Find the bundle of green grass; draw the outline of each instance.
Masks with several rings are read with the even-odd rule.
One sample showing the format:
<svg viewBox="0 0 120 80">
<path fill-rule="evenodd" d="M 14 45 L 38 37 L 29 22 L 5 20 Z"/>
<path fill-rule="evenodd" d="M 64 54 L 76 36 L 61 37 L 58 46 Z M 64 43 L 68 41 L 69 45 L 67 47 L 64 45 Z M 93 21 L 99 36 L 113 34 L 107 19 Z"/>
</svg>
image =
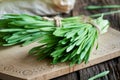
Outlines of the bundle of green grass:
<svg viewBox="0 0 120 80">
<path fill-rule="evenodd" d="M 38 16 L 33 16 L 25 14 L 5 14 L 0 20 L 0 45 L 3 46 L 10 46 L 18 44 L 20 44 L 23 46 L 36 42 L 40 43 L 40 45 L 36 47 L 33 47 L 29 52 L 29 54 L 33 55 L 38 56 L 38 60 L 41 60 L 48 57 L 52 59 L 52 63 L 54 64 L 62 62 L 68 62 L 71 64 L 69 65 L 79 64 L 82 62 L 87 62 L 89 58 L 91 51 L 95 45 L 96 41 L 98 38 L 99 34 L 102 34 L 106 32 L 109 26 L 109 24 L 108 20 L 104 20 L 102 16 L 96 19 L 93 19 L 89 17 L 83 16 L 71 17 L 67 18 L 63 18 L 61 21 L 61 26 L 56 26 L 54 21 L 44 20 L 42 17 Z"/>
</svg>

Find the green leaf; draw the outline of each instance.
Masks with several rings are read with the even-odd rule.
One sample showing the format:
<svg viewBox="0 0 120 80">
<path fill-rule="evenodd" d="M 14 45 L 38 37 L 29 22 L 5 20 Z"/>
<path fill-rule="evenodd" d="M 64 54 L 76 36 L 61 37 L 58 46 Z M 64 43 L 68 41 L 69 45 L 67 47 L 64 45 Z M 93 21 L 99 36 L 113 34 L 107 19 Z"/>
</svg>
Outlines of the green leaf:
<svg viewBox="0 0 120 80">
<path fill-rule="evenodd" d="M 101 77 L 102 77 L 106 76 L 109 72 L 110 71 L 105 71 L 103 72 L 98 74 L 88 79 L 89 80 L 95 80 Z"/>
<path fill-rule="evenodd" d="M 70 52 L 75 46 L 75 44 L 70 44 L 68 48 L 67 47 L 66 52 Z"/>
<path fill-rule="evenodd" d="M 19 31 L 23 31 L 25 29 L 0 29 L 0 32 L 14 32 Z"/>
<path fill-rule="evenodd" d="M 60 28 L 56 28 L 56 29 L 53 33 L 53 35 L 57 36 L 62 37 L 69 31 L 69 29 L 65 29 L 61 27 Z"/>
</svg>

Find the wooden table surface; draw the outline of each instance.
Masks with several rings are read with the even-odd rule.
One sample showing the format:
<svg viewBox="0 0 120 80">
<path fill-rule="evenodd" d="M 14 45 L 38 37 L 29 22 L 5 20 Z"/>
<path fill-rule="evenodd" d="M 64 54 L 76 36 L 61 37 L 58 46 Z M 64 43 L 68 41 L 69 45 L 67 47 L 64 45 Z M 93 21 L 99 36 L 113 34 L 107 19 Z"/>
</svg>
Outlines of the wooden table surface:
<svg viewBox="0 0 120 80">
<path fill-rule="evenodd" d="M 117 57 L 117 58 L 101 63 L 88 68 L 83 69 L 72 73 L 70 73 L 66 75 L 52 79 L 53 80 L 88 80 L 88 78 L 97 74 L 103 71 L 108 70 L 111 72 L 106 76 L 102 78 L 96 80 L 120 80 L 120 57 Z M 96 13 L 107 12 L 113 10 L 120 10 L 120 8 L 118 9 L 107 9 L 91 10 L 85 10 L 84 7 L 88 5 L 112 5 L 117 4 L 115 5 L 120 5 L 120 0 L 77 0 L 75 6 L 76 7 L 72 10 L 70 14 L 62 14 L 62 16 L 74 16 L 82 14 L 89 15 Z M 116 14 L 107 16 L 104 17 L 108 19 L 109 19 L 109 20 L 111 23 L 111 27 L 113 27 L 115 29 L 120 31 L 120 13 Z"/>
</svg>

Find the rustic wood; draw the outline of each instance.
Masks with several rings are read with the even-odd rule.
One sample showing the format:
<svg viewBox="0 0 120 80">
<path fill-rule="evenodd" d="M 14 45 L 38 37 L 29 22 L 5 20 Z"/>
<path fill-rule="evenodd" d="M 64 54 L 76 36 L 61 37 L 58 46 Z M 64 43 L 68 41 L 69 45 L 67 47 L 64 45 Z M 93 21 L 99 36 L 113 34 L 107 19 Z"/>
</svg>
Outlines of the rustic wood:
<svg viewBox="0 0 120 80">
<path fill-rule="evenodd" d="M 31 56 L 28 55 L 28 51 L 34 46 L 39 45 L 36 43 L 34 43 L 28 46 L 22 47 L 18 46 L 8 47 L 0 47 L 0 77 L 7 80 L 17 80 L 21 79 L 34 80 L 45 80 L 53 78 L 65 74 L 78 70 L 94 65 L 105 61 L 116 57 L 120 56 L 120 36 L 120 32 L 117 31 L 110 28 L 108 32 L 105 34 L 100 36 L 99 41 L 98 39 L 99 45 L 99 46 L 98 50 L 94 50 L 91 55 L 88 63 L 87 64 L 81 63 L 83 64 L 72 66 L 74 67 L 68 67 L 70 66 L 66 63 L 54 65 L 50 64 L 50 60 L 46 59 L 47 60 L 37 61 L 35 57 Z"/>
<path fill-rule="evenodd" d="M 118 58 L 116 58 L 102 63 L 92 66 L 91 67 L 80 70 L 73 73 L 70 73 L 66 75 L 56 78 L 52 79 L 53 80 L 89 80 L 87 79 L 103 71 L 108 70 L 111 72 L 106 76 L 98 79 L 96 80 L 120 80 L 120 67 L 119 69 L 120 65 L 120 57 Z"/>
</svg>

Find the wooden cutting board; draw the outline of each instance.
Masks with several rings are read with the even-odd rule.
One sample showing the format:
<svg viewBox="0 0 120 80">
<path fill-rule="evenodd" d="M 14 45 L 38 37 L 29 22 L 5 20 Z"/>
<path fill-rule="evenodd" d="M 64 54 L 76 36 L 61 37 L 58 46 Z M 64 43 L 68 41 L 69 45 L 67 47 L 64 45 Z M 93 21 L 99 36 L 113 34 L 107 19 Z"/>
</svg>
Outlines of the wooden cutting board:
<svg viewBox="0 0 120 80">
<path fill-rule="evenodd" d="M 18 46 L 6 47 L 0 47 L 0 77 L 1 79 L 10 80 L 46 80 L 63 75 L 71 72 L 85 68 L 102 62 L 113 58 L 118 57 L 120 56 L 120 32 L 117 31 L 110 28 L 107 33 L 106 33 L 103 35 L 101 35 L 98 41 L 99 43 L 99 47 L 98 49 L 93 51 L 91 54 L 89 61 L 87 64 L 81 63 L 83 64 L 76 65 L 72 67 L 69 67 L 68 63 L 61 63 L 56 65 L 52 65 L 50 64 L 50 60 L 48 59 L 40 61 L 38 61 L 37 62 L 36 57 L 28 55 L 28 51 L 33 47 L 39 45 L 36 43 L 34 43 L 28 46 L 22 47 Z"/>
</svg>

